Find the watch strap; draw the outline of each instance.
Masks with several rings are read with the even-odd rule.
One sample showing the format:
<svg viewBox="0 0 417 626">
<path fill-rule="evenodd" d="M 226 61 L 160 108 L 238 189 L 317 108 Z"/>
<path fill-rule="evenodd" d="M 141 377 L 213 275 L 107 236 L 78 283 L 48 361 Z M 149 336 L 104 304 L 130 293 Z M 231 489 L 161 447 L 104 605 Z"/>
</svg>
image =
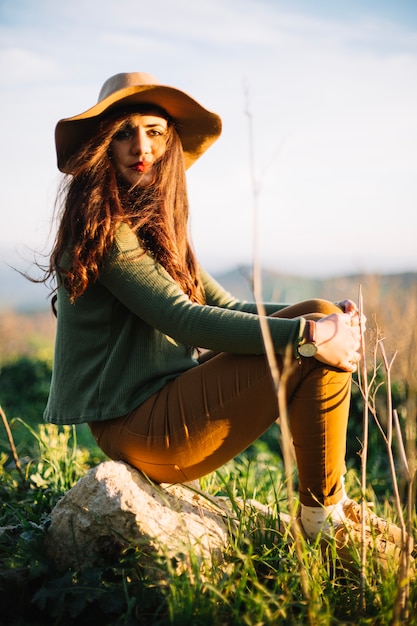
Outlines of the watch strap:
<svg viewBox="0 0 417 626">
<path fill-rule="evenodd" d="M 311 320 L 306 320 L 305 323 L 303 334 L 297 345 L 297 359 L 301 356 L 307 357 L 311 357 L 315 355 L 317 351 L 316 340 L 316 325 L 315 321 Z"/>
<path fill-rule="evenodd" d="M 316 342 L 316 325 L 315 321 L 311 320 L 306 320 L 306 322 L 304 332 L 304 339 L 303 343 L 310 343 L 315 344 Z"/>
</svg>

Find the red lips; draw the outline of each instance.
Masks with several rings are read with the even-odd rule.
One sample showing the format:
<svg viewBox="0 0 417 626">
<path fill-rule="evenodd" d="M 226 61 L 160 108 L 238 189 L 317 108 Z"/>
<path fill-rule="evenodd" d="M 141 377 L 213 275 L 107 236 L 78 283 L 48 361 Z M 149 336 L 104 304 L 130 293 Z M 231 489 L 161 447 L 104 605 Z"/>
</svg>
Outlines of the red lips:
<svg viewBox="0 0 417 626">
<path fill-rule="evenodd" d="M 146 171 L 150 168 L 151 164 L 150 162 L 139 162 L 132 166 L 132 168 L 136 171 L 140 172 L 144 172 Z"/>
</svg>

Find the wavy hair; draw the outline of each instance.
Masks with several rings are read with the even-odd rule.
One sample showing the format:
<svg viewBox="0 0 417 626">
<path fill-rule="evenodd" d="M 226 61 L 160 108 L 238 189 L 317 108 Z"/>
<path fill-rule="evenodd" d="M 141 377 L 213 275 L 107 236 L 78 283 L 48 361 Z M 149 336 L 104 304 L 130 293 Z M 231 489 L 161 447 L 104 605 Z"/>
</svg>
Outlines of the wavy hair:
<svg viewBox="0 0 417 626">
<path fill-rule="evenodd" d="M 88 285 L 98 279 L 102 263 L 113 242 L 116 230 L 122 222 L 127 222 L 136 233 L 143 249 L 150 252 L 192 300 L 199 303 L 204 303 L 204 291 L 199 275 L 197 262 L 189 239 L 188 226 L 189 208 L 182 146 L 173 122 L 168 119 L 168 129 L 166 150 L 155 166 L 154 182 L 145 187 L 129 187 L 119 179 L 112 162 L 110 149 L 112 138 L 123 127 L 127 112 L 117 115 L 103 120 L 94 136 L 87 140 L 80 151 L 72 159 L 70 165 L 71 176 L 65 177 L 57 197 L 56 211 L 59 225 L 46 273 L 45 281 L 54 276 L 65 285 L 72 303 L 84 293 Z"/>
</svg>

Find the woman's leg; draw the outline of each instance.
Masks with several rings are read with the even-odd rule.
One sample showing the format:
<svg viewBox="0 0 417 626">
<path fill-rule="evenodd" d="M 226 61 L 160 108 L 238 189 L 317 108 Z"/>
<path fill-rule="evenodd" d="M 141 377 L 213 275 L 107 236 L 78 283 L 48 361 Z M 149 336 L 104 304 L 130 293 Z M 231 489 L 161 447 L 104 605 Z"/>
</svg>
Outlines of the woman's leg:
<svg viewBox="0 0 417 626">
<path fill-rule="evenodd" d="M 219 354 L 206 362 L 181 375 L 127 416 L 104 422 L 91 424 L 92 431 L 105 453 L 112 458 L 123 460 L 136 467 L 158 482 L 180 482 L 189 481 L 215 470 L 247 447 L 263 433 L 279 416 L 277 400 L 268 365 L 264 356 L 246 356 L 227 354 Z M 313 506 L 335 504 L 342 496 L 341 476 L 344 471 L 345 442 L 350 390 L 350 374 L 328 368 L 314 359 L 302 359 L 298 362 L 292 358 L 286 383 L 286 395 L 298 464 L 301 503 Z M 282 310 L 277 316 L 285 317 L 310 316 L 316 318 L 339 310 L 327 301 L 313 300 Z M 277 354 L 278 371 L 283 372 L 283 358 Z"/>
<path fill-rule="evenodd" d="M 127 416 L 104 422 L 97 422 L 89 424 L 99 445 L 109 457 L 116 459 L 122 459 L 145 473 L 156 482 L 184 482 L 198 478 L 213 471 L 245 449 L 265 431 L 278 417 L 277 403 L 268 367 L 263 356 L 238 356 L 221 353 L 203 364 L 195 367 L 168 384 Z"/>
<path fill-rule="evenodd" d="M 298 386 L 288 399 L 288 409 L 299 477 L 299 495 L 302 504 L 315 507 L 319 504 L 325 506 L 336 504 L 344 495 L 342 477 L 345 472 L 346 439 L 351 393 L 351 374 L 331 367 L 318 364 L 309 374 L 303 377 L 303 383 Z M 341 311 L 336 305 L 328 301 L 315 299 L 298 303 L 280 311 L 275 316 L 292 318 L 302 316 L 314 320 Z M 318 362 L 313 359 L 300 359 L 300 368 L 307 366 L 309 361 Z"/>
</svg>

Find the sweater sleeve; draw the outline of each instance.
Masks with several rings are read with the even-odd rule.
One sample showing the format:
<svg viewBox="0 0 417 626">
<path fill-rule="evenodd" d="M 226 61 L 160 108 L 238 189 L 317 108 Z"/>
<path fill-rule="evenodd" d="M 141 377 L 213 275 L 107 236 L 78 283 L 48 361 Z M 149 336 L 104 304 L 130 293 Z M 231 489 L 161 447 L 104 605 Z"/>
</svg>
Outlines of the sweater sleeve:
<svg viewBox="0 0 417 626">
<path fill-rule="evenodd" d="M 152 256 L 141 249 L 137 237 L 127 225 L 122 225 L 119 229 L 110 255 L 101 273 L 100 281 L 123 305 L 149 325 L 182 344 L 218 351 L 246 354 L 257 354 L 264 351 L 259 317 L 252 311 L 245 311 L 245 305 L 234 299 L 224 291 L 213 287 L 213 282 L 209 288 L 209 302 L 214 304 L 201 305 L 191 302 L 161 265 L 156 262 Z M 295 344 L 302 328 L 303 320 L 267 318 L 273 343 L 277 352 L 284 352 L 287 346 Z"/>
</svg>

